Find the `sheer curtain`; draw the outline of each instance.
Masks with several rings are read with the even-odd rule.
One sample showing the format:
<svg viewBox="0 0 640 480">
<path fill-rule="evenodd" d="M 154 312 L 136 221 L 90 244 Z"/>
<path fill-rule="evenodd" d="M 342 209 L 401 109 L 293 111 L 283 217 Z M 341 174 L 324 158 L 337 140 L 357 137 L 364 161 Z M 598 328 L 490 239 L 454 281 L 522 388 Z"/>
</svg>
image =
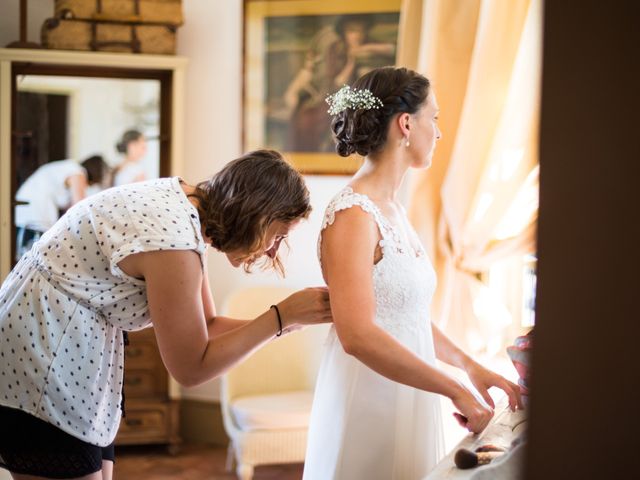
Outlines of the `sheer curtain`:
<svg viewBox="0 0 640 480">
<path fill-rule="evenodd" d="M 443 137 L 438 144 L 431 169 L 413 176 L 410 197 L 410 217 L 431 256 L 438 273 L 439 285 L 434 302 L 433 318 L 458 344 L 471 352 L 495 353 L 502 348 L 510 317 L 500 299 L 480 279 L 498 261 L 535 252 L 538 171 L 537 138 L 540 72 L 542 0 L 404 0 L 398 64 L 414 68 L 430 78 L 441 108 L 440 123 Z"/>
</svg>

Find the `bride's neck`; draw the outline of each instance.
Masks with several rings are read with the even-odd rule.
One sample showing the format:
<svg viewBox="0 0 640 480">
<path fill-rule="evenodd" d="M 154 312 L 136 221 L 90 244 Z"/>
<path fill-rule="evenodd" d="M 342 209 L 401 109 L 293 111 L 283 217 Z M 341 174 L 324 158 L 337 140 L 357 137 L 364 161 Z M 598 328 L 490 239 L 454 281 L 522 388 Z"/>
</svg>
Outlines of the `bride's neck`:
<svg viewBox="0 0 640 480">
<path fill-rule="evenodd" d="M 373 198 L 388 201 L 395 201 L 408 168 L 403 162 L 396 158 L 384 157 L 373 159 L 366 157 L 362 166 L 354 176 L 351 183 L 365 190 L 364 193 Z"/>
</svg>

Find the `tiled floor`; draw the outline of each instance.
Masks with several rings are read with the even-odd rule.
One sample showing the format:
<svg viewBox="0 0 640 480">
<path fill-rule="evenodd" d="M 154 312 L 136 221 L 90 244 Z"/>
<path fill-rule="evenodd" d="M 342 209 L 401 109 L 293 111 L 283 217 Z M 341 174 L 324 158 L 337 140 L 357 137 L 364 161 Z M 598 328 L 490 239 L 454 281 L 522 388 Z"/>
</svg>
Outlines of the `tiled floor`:
<svg viewBox="0 0 640 480">
<path fill-rule="evenodd" d="M 114 480 L 231 480 L 236 479 L 235 473 L 225 472 L 226 449 L 222 448 L 203 445 L 183 445 L 178 453 L 172 456 L 168 454 L 166 448 L 160 447 L 122 447 L 116 450 L 116 462 L 114 472 Z M 301 480 L 303 468 L 302 464 L 295 465 L 285 465 L 257 467 L 254 476 L 254 480 Z"/>
</svg>

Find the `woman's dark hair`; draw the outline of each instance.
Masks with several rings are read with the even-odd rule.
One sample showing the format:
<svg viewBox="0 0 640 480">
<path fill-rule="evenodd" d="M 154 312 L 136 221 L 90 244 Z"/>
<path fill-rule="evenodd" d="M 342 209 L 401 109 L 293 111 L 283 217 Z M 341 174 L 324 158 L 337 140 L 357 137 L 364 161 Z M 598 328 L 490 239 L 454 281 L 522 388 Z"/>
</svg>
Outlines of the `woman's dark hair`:
<svg viewBox="0 0 640 480">
<path fill-rule="evenodd" d="M 108 164 L 104 160 L 102 156 L 98 155 L 93 155 L 82 162 L 81 164 L 87 172 L 87 176 L 88 184 L 91 185 L 98 183 L 102 183 L 105 176 L 109 169 Z"/>
<path fill-rule="evenodd" d="M 247 272 L 257 259 L 263 256 L 265 246 L 267 229 L 275 221 L 288 223 L 308 217 L 311 211 L 309 192 L 301 174 L 288 164 L 278 152 L 270 150 L 259 150 L 247 153 L 241 157 L 230 162 L 210 179 L 198 184 L 192 196 L 198 199 L 198 208 L 205 235 L 211 239 L 213 247 L 223 252 L 237 251 L 246 252 L 241 259 Z M 266 260 L 263 267 L 271 267 L 284 274 L 281 260 L 277 257 Z"/>
<path fill-rule="evenodd" d="M 336 146 L 336 152 L 341 156 L 346 157 L 356 153 L 363 156 L 374 154 L 381 150 L 386 142 L 390 119 L 398 113 L 407 113 L 412 114 L 418 111 L 425 103 L 429 93 L 430 83 L 428 79 L 414 71 L 405 68 L 387 67 L 381 67 L 373 70 L 362 76 L 350 86 L 354 89 L 367 89 L 382 102 L 383 106 L 378 109 L 354 109 L 348 108 L 334 116 L 331 126 Z"/>
<path fill-rule="evenodd" d="M 339 17 L 335 24 L 334 29 L 340 37 L 344 38 L 345 30 L 347 24 L 357 23 L 362 25 L 365 32 L 367 32 L 373 25 L 373 21 L 370 15 L 364 14 L 352 14 L 350 15 L 343 15 Z"/>
<path fill-rule="evenodd" d="M 144 136 L 140 131 L 133 129 L 124 132 L 120 140 L 116 145 L 116 150 L 122 154 L 126 154 L 128 149 L 128 145 L 132 142 L 137 141 Z"/>
</svg>

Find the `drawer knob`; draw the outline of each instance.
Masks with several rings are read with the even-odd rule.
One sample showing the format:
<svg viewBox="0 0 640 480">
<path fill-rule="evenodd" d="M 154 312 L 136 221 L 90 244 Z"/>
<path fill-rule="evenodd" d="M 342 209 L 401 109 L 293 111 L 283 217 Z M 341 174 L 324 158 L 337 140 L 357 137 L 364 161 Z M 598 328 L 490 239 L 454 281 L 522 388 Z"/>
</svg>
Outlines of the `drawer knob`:
<svg viewBox="0 0 640 480">
<path fill-rule="evenodd" d="M 143 350 L 138 347 L 134 347 L 136 348 L 131 348 L 125 349 L 125 357 L 129 357 L 133 358 L 141 356 L 143 354 Z"/>
</svg>

